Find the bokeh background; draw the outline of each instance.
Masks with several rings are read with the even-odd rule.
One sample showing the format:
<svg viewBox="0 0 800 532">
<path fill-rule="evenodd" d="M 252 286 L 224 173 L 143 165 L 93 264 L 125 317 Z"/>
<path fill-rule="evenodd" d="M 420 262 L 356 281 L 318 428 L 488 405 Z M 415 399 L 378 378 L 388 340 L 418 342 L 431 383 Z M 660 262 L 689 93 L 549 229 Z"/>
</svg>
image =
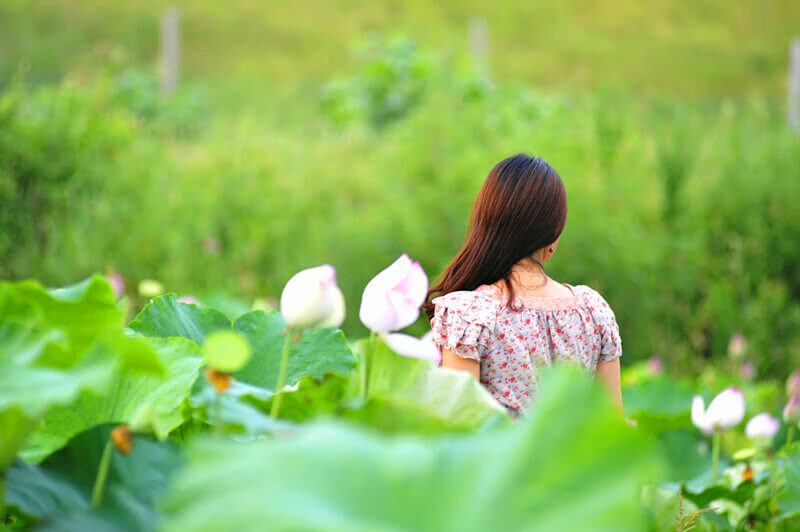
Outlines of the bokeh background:
<svg viewBox="0 0 800 532">
<path fill-rule="evenodd" d="M 518 151 L 544 156 L 567 183 L 570 212 L 562 243 L 547 272 L 560 281 L 594 286 L 611 302 L 621 326 L 626 363 L 658 354 L 669 370 L 690 376 L 733 355 L 751 362 L 759 376 L 785 377 L 800 361 L 800 137 L 787 126 L 787 82 L 791 38 L 800 35 L 800 3 L 790 0 L 730 2 L 710 0 L 496 2 L 395 0 L 382 2 L 207 0 L 168 4 L 150 1 L 2 1 L 0 13 L 0 279 L 36 278 L 51 286 L 71 283 L 95 272 L 122 274 L 132 310 L 145 300 L 136 291 L 141 280 L 156 279 L 169 291 L 192 296 L 234 314 L 248 310 L 256 300 L 274 300 L 293 272 L 325 262 L 335 265 L 348 302 L 347 334 L 363 335 L 356 311 L 365 282 L 405 251 L 422 264 L 432 279 L 439 274 L 462 244 L 470 207 L 485 176 L 496 162 Z M 173 8 L 179 20 L 179 79 L 175 92 L 163 93 L 162 18 Z M 410 331 L 421 335 L 427 328 L 422 318 Z"/>
</svg>

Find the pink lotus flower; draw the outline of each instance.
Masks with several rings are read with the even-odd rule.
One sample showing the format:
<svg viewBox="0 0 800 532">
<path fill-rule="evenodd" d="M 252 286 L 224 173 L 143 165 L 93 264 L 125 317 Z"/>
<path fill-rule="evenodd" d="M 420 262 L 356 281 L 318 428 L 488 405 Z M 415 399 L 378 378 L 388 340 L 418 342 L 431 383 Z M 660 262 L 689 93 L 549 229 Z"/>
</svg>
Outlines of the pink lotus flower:
<svg viewBox="0 0 800 532">
<path fill-rule="evenodd" d="M 788 378 L 786 384 L 786 392 L 788 397 L 800 394 L 800 370 L 795 370 Z"/>
<path fill-rule="evenodd" d="M 419 315 L 419 309 L 427 295 L 428 279 L 420 264 L 411 260 L 407 254 L 403 254 L 393 263 L 374 277 L 366 286 L 363 292 L 359 316 L 363 324 L 373 332 L 382 333 L 399 330 L 408 326 L 415 322 Z"/>
<path fill-rule="evenodd" d="M 106 277 L 106 279 L 111 285 L 117 300 L 121 299 L 125 294 L 125 287 L 126 287 L 124 279 L 121 274 L 115 271 L 111 271 Z"/>
<path fill-rule="evenodd" d="M 783 420 L 788 424 L 794 424 L 800 421 L 800 397 L 798 397 L 798 394 L 794 394 L 790 399 L 784 409 L 783 414 Z"/>
<path fill-rule="evenodd" d="M 212 236 L 208 236 L 203 239 L 203 249 L 206 254 L 211 255 L 217 255 L 219 252 L 219 248 L 220 248 L 218 239 Z"/>
<path fill-rule="evenodd" d="M 658 375 L 663 373 L 663 362 L 662 358 L 658 355 L 652 355 L 648 360 L 648 370 L 651 375 Z"/>
<path fill-rule="evenodd" d="M 438 365 L 441 360 L 441 354 L 439 348 L 433 341 L 432 332 L 429 332 L 421 338 L 417 338 L 413 336 L 401 333 L 392 333 L 383 335 L 382 338 L 389 348 L 396 353 L 403 356 L 428 360 Z"/>
<path fill-rule="evenodd" d="M 736 332 L 738 333 L 733 334 L 729 342 L 728 349 L 728 353 L 731 358 L 735 360 L 741 358 L 744 354 L 747 348 L 747 344 L 745 336 L 740 332 Z"/>
<path fill-rule="evenodd" d="M 709 435 L 719 432 L 723 432 L 739 424 L 743 418 L 745 411 L 745 402 L 743 393 L 735 387 L 731 387 L 720 392 L 711 402 L 706 411 L 702 397 L 698 395 L 694 396 L 691 411 L 691 417 L 693 424 L 699 428 L 704 434 Z"/>
<path fill-rule="evenodd" d="M 297 328 L 324 327 L 339 327 L 345 319 L 345 306 L 344 297 L 336 282 L 336 272 L 333 266 L 325 264 L 320 266 L 303 270 L 295 274 L 286 284 L 282 292 L 280 300 L 280 311 L 289 327 Z"/>
<path fill-rule="evenodd" d="M 745 360 L 740 367 L 740 375 L 743 379 L 748 380 L 753 380 L 756 375 L 756 368 L 754 364 L 749 360 Z"/>
<path fill-rule="evenodd" d="M 768 413 L 764 412 L 753 417 L 747 424 L 745 430 L 746 435 L 750 438 L 773 438 L 780 428 L 780 421 Z"/>
<path fill-rule="evenodd" d="M 178 302 L 186 304 L 200 305 L 201 304 L 199 300 L 193 296 L 189 295 L 185 295 L 177 299 Z"/>
</svg>

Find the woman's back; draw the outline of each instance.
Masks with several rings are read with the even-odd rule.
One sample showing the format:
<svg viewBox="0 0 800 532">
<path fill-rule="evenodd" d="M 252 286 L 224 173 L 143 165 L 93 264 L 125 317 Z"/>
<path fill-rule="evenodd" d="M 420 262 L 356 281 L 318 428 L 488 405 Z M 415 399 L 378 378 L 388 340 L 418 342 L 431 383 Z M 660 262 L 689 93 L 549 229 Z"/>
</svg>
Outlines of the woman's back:
<svg viewBox="0 0 800 532">
<path fill-rule="evenodd" d="M 497 401 L 504 405 L 513 418 L 525 412 L 538 391 L 538 368 L 562 361 L 582 367 L 594 374 L 598 363 L 611 361 L 621 356 L 621 344 L 618 327 L 613 312 L 600 294 L 585 285 L 576 286 L 562 285 L 545 289 L 540 292 L 570 294 L 562 297 L 536 297 L 517 290 L 510 309 L 507 303 L 508 295 L 495 285 L 483 285 L 472 291 L 457 291 L 434 298 L 431 302 L 435 309 L 431 324 L 436 344 L 463 358 L 471 359 L 480 363 L 480 381 Z"/>
</svg>

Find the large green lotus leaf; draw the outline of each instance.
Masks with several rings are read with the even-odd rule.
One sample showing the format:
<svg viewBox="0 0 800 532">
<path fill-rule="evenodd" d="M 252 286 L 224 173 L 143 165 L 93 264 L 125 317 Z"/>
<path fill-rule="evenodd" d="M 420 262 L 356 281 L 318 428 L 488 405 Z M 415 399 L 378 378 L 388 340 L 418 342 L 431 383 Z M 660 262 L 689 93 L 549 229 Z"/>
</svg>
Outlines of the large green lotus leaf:
<svg viewBox="0 0 800 532">
<path fill-rule="evenodd" d="M 143 309 L 129 325 L 129 327 L 145 336 L 162 338 L 175 337 L 182 337 L 194 341 L 198 346 L 202 344 L 207 334 L 217 329 L 231 328 L 231 323 L 225 315 L 212 308 L 178 302 L 175 294 L 168 294 L 154 299 Z"/>
<path fill-rule="evenodd" d="M 681 491 L 684 497 L 700 507 L 704 507 L 712 501 L 720 499 L 726 499 L 742 505 L 752 497 L 755 489 L 755 484 L 751 481 L 746 481 L 741 483 L 733 489 L 727 486 L 720 484 L 713 485 L 697 491 L 693 491 L 684 485 Z"/>
<path fill-rule="evenodd" d="M 59 370 L 46 367 L 19 365 L 9 361 L 0 360 L 0 411 L 17 407 L 29 418 L 34 418 L 44 414 L 51 406 L 66 403 L 76 396 L 83 390 L 102 391 L 107 387 L 114 373 L 117 363 L 113 355 L 104 348 L 97 347 L 92 349 L 78 365 L 68 370 Z"/>
<path fill-rule="evenodd" d="M 64 350 L 70 349 L 65 335 L 61 330 L 36 327 L 30 324 L 16 321 L 2 321 L 0 325 L 0 359 L 20 365 L 25 365 L 37 362 L 45 351 L 49 348 Z"/>
<path fill-rule="evenodd" d="M 163 375 L 127 370 L 118 375 L 109 387 L 110 394 L 83 393 L 72 403 L 50 409 L 41 427 L 31 438 L 22 455 L 27 461 L 38 462 L 66 444 L 71 437 L 94 426 L 105 423 L 129 423 L 144 407 L 153 409 L 162 437 L 184 421 L 181 404 L 190 394 L 202 361 L 199 349 L 193 342 L 182 338 L 149 339 L 148 342 L 160 356 L 165 368 Z"/>
<path fill-rule="evenodd" d="M 794 443 L 784 448 L 785 456 L 785 484 L 782 490 L 778 492 L 775 498 L 781 513 L 781 516 L 787 518 L 795 518 L 800 517 L 800 444 Z"/>
<path fill-rule="evenodd" d="M 0 434 L 0 471 L 3 471 L 8 465 L 12 463 L 19 451 L 24 445 L 26 440 L 31 433 L 35 431 L 38 424 L 38 419 L 33 419 L 26 416 L 18 407 L 9 409 L 0 410 L 0 427 L 2 427 Z"/>
<path fill-rule="evenodd" d="M 42 310 L 29 298 L 20 292 L 16 283 L 0 282 L 0 316 L 4 322 L 9 321 L 31 325 L 40 322 L 43 316 Z"/>
<path fill-rule="evenodd" d="M 234 380 L 229 388 L 219 395 L 210 384 L 204 381 L 196 383 L 195 390 L 190 399 L 193 420 L 209 425 L 217 432 L 229 434 L 242 441 L 296 430 L 282 419 L 274 420 L 267 414 L 272 394 L 270 390 Z"/>
<path fill-rule="evenodd" d="M 30 464 L 18 459 L 8 470 L 6 474 L 7 494 L 7 503 L 25 514 L 40 518 L 45 518 L 64 513 L 87 511 L 90 506 L 89 501 L 85 494 L 68 479 L 55 472 L 49 471 L 42 467 Z M 89 464 L 89 468 L 96 468 L 96 464 Z"/>
<path fill-rule="evenodd" d="M 347 397 L 350 377 L 329 373 L 319 380 L 309 376 L 302 377 L 292 389 L 285 389 L 282 394 L 279 418 L 297 422 L 306 421 L 313 418 L 319 418 L 340 413 L 343 408 L 343 402 Z M 272 394 L 264 400 L 258 397 L 245 394 L 241 398 L 245 401 L 255 405 L 264 412 L 269 412 L 274 398 Z"/>
<path fill-rule="evenodd" d="M 343 412 L 344 417 L 378 428 L 385 432 L 404 432 L 427 433 L 443 431 L 468 431 L 495 426 L 510 425 L 512 421 L 503 407 L 492 398 L 484 388 L 465 372 L 436 367 L 427 361 L 395 354 L 379 339 L 370 357 L 367 401 L 363 406 Z M 368 348 L 367 341 L 359 341 L 355 348 L 363 354 Z"/>
<path fill-rule="evenodd" d="M 623 401 L 625 408 L 626 417 L 637 420 L 640 426 L 649 431 L 657 431 L 669 429 L 676 429 L 691 426 L 689 414 L 693 395 L 695 391 L 691 385 L 668 376 L 659 376 L 644 380 L 633 386 L 623 388 Z"/>
<path fill-rule="evenodd" d="M 710 454 L 701 454 L 698 450 L 703 442 L 707 442 L 708 438 L 693 426 L 689 429 L 665 430 L 658 433 L 657 438 L 668 466 L 668 470 L 663 480 L 678 482 L 688 479 L 704 478 L 707 473 L 710 481 Z"/>
<path fill-rule="evenodd" d="M 346 375 L 352 372 L 356 366 L 356 359 L 341 330 L 328 328 L 306 329 L 297 343 L 291 346 L 286 381 L 287 385 L 294 385 L 304 376 L 309 375 L 318 380 L 322 379 L 327 373 Z M 235 374 L 236 378 L 244 382 L 274 390 L 277 384 L 281 355 L 286 336 L 282 333 L 286 325 L 280 313 L 273 311 L 268 312 L 259 310 L 242 315 L 235 323 L 235 328 L 247 337 L 253 349 L 251 360 L 243 369 Z"/>
<path fill-rule="evenodd" d="M 653 446 L 643 434 L 626 426 L 601 389 L 585 374 L 564 366 L 543 378 L 541 392 L 527 419 L 505 430 L 433 437 L 383 435 L 346 424 L 329 421 L 309 424 L 307 431 L 294 438 L 240 444 L 222 440 L 206 439 L 190 443 L 187 467 L 176 475 L 162 504 L 165 514 L 165 531 L 260 530 L 430 530 L 434 531 L 535 530 L 618 532 L 643 530 L 644 518 L 639 499 L 643 483 L 654 481 L 661 467 Z"/>
<path fill-rule="evenodd" d="M 62 353 L 71 353 L 76 359 L 67 358 L 63 360 L 49 360 L 47 365 L 68 367 L 99 337 L 104 337 L 108 333 L 118 330 L 123 326 L 124 313 L 117 305 L 112 287 L 103 277 L 96 275 L 79 283 L 63 288 L 48 290 L 35 281 L 25 281 L 7 286 L 19 300 L 24 300 L 34 305 L 40 314 L 42 324 L 50 328 L 62 330 L 70 340 L 72 349 Z"/>
<path fill-rule="evenodd" d="M 68 445 L 37 466 L 32 466 L 19 461 L 10 468 L 7 474 L 7 503 L 16 510 L 41 520 L 37 529 L 68 530 L 154 530 L 157 520 L 155 505 L 169 478 L 181 464 L 179 450 L 176 444 L 169 440 L 160 443 L 143 436 L 134 436 L 131 453 L 127 456 L 113 450 L 101 506 L 95 509 L 89 503 L 103 449 L 106 444 L 111 426 L 105 425 L 93 428 L 72 438 Z"/>
<path fill-rule="evenodd" d="M 40 419 L 51 408 L 74 401 L 80 394 L 93 390 L 105 390 L 112 380 L 118 363 L 105 349 L 92 349 L 77 366 L 65 370 L 34 366 L 19 365 L 7 359 L 0 359 L 0 471 L 4 470 L 25 444 L 26 439 L 38 428 Z"/>
</svg>

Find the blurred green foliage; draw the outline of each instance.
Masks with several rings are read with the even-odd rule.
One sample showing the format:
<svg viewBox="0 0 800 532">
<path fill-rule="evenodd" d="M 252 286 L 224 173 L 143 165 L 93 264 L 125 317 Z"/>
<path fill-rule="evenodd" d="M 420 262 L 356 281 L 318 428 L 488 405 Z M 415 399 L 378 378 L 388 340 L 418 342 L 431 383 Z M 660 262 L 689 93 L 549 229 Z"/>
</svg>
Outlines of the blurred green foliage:
<svg viewBox="0 0 800 532">
<path fill-rule="evenodd" d="M 366 120 L 375 128 L 381 128 L 402 117 L 413 109 L 423 97 L 433 66 L 430 59 L 419 51 L 415 42 L 403 35 L 387 39 L 379 35 L 372 35 L 357 46 L 355 51 L 360 63 L 360 68 L 355 77 L 333 80 L 325 88 L 322 104 L 323 111 L 335 124 L 345 124 L 359 119 Z"/>
<path fill-rule="evenodd" d="M 361 330 L 355 316 L 362 288 L 372 276 L 404 251 L 420 261 L 432 278 L 442 270 L 461 245 L 470 206 L 487 172 L 499 160 L 520 150 L 545 156 L 563 176 L 569 193 L 570 214 L 559 252 L 548 265 L 549 274 L 565 282 L 590 284 L 606 296 L 618 314 L 628 360 L 660 353 L 680 372 L 694 372 L 709 358 L 725 356 L 730 335 L 742 330 L 759 373 L 782 374 L 800 362 L 800 238 L 800 213 L 793 203 L 800 194 L 800 141 L 786 131 L 781 109 L 764 98 L 712 101 L 636 97 L 606 92 L 567 98 L 507 84 L 476 93 L 461 90 L 464 71 L 434 70 L 425 93 L 404 117 L 375 132 L 369 115 L 346 126 L 332 124 L 313 107 L 296 105 L 287 113 L 208 114 L 196 111 L 199 99 L 179 94 L 164 102 L 142 72 L 68 79 L 59 85 L 32 89 L 19 84 L 0 97 L 3 121 L 0 146 L 3 196 L 1 277 L 38 277 L 51 284 L 64 284 L 98 270 L 116 269 L 133 285 L 143 278 L 156 278 L 180 293 L 221 290 L 247 298 L 277 296 L 286 280 L 299 269 L 326 262 L 335 265 L 350 306 L 346 331 Z"/>
<path fill-rule="evenodd" d="M 791 200 L 800 196 L 800 141 L 785 130 L 781 93 L 794 4 L 776 3 L 758 11 L 760 24 L 751 24 L 754 5 L 725 6 L 711 0 L 686 5 L 667 0 L 647 4 L 623 3 L 610 9 L 581 0 L 559 3 L 503 3 L 488 11 L 473 2 L 451 3 L 441 11 L 412 2 L 355 10 L 304 0 L 306 17 L 290 16 L 286 5 L 181 3 L 184 81 L 176 95 L 162 99 L 151 62 L 157 55 L 159 2 L 69 5 L 10 1 L 0 6 L 0 83 L 8 83 L 0 98 L 0 278 L 38 278 L 51 285 L 67 284 L 96 271 L 118 270 L 133 287 L 142 279 L 156 278 L 173 291 L 236 301 L 233 320 L 257 297 L 268 307 L 294 271 L 328 261 L 336 267 L 349 304 L 346 332 L 361 331 L 356 312 L 364 283 L 403 252 L 409 252 L 433 278 L 459 249 L 472 201 L 489 169 L 500 159 L 520 151 L 541 155 L 553 164 L 567 183 L 570 212 L 563 243 L 547 270 L 560 281 L 591 284 L 608 298 L 621 323 L 626 361 L 660 353 L 673 370 L 688 374 L 725 355 L 731 334 L 742 331 L 759 374 L 781 375 L 800 363 L 800 213 Z M 485 16 L 490 30 L 489 65 L 464 59 L 466 27 L 471 16 Z M 368 35 L 354 49 L 354 63 L 346 63 L 346 45 L 357 35 Z M 231 74 L 230 80 L 200 81 L 209 74 Z M 535 81 L 537 89 L 499 78 Z M 737 94 L 713 99 L 686 95 Z M 411 331 L 422 334 L 426 327 L 422 319 Z M 390 29 L 387 39 L 369 29 Z M 58 84 L 39 84 L 68 73 Z M 129 291 L 134 306 L 144 303 Z"/>
</svg>

